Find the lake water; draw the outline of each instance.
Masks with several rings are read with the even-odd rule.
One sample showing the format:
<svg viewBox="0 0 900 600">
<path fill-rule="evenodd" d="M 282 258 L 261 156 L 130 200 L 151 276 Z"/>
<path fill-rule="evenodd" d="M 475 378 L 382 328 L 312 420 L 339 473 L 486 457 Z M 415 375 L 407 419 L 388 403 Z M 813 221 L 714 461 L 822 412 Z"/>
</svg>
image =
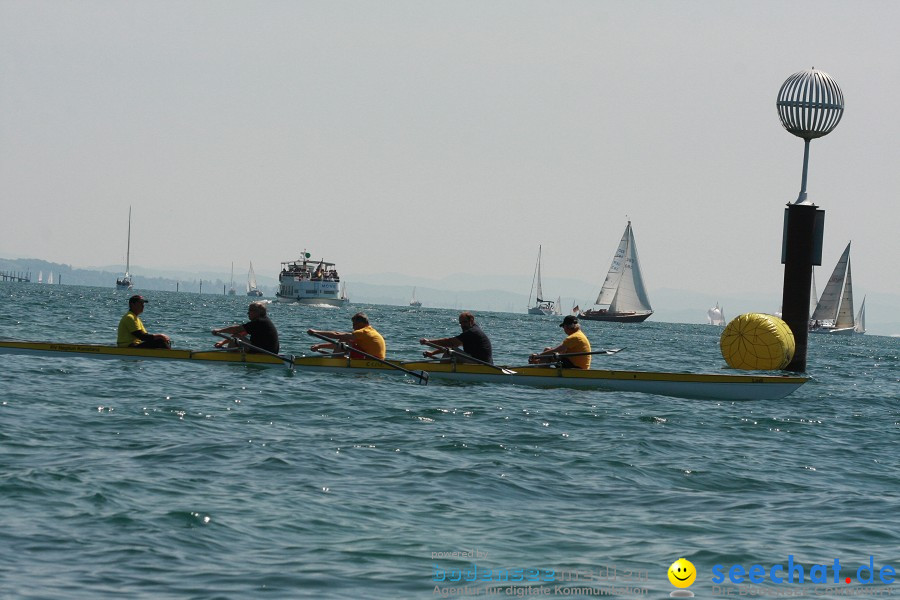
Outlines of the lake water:
<svg viewBox="0 0 900 600">
<path fill-rule="evenodd" d="M 320 374 L 232 365 L 210 366 L 155 362 L 0 356 L 0 598 L 300 598 L 581 597 L 666 598 L 676 589 L 666 576 L 670 564 L 684 556 L 698 572 L 690 590 L 699 598 L 797 594 L 825 598 L 900 593 L 900 584 L 878 582 L 900 568 L 900 536 L 896 523 L 900 490 L 900 339 L 874 336 L 831 337 L 810 336 L 808 384 L 781 401 L 725 402 L 675 399 L 656 395 L 433 382 L 423 387 L 402 376 Z M 129 294 L 101 288 L 0 284 L 0 336 L 28 340 L 112 343 Z M 718 371 L 725 366 L 718 349 L 719 327 L 653 322 L 638 324 L 584 323 L 594 348 L 624 347 L 617 355 L 594 357 L 594 368 Z M 389 357 L 414 359 L 423 350 L 417 339 L 457 333 L 455 310 L 358 305 L 332 309 L 273 303 L 269 307 L 286 353 L 301 354 L 315 341 L 304 333 L 307 328 L 348 330 L 350 314 L 363 309 L 387 340 Z M 208 331 L 245 319 L 248 298 L 150 291 L 143 320 L 150 331 L 169 333 L 177 347 L 199 349 L 218 341 Z M 562 340 L 559 318 L 485 312 L 477 318 L 494 343 L 496 362 L 522 364 L 529 353 Z M 729 569 L 764 568 L 763 583 L 730 581 Z M 793 583 L 777 583 L 769 575 L 790 562 L 795 568 Z M 871 556 L 875 583 L 866 582 Z M 797 584 L 797 564 L 806 574 Z"/>
</svg>

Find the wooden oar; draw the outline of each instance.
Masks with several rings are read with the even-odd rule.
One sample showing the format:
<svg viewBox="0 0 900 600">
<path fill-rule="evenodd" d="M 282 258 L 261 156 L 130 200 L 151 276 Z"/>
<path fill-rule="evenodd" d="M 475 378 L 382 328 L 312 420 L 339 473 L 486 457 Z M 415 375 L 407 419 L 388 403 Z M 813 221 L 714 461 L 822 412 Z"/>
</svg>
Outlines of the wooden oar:
<svg viewBox="0 0 900 600">
<path fill-rule="evenodd" d="M 349 348 L 352 352 L 356 352 L 370 359 L 378 362 L 390 367 L 404 372 L 417 378 L 420 385 L 427 385 L 429 377 L 427 372 L 423 371 L 417 372 L 407 369 L 396 364 L 379 358 L 363 351 L 357 348 Z M 342 342 L 335 340 L 314 332 L 308 329 L 307 333 L 312 336 L 316 337 L 330 343 L 334 344 L 339 348 L 347 348 L 347 345 Z"/>
<path fill-rule="evenodd" d="M 517 372 L 476 358 L 466 353 L 448 347 L 444 347 L 429 341 L 425 341 L 424 344 L 438 349 L 448 353 L 457 355 L 472 362 L 496 369 L 507 375 L 515 375 Z"/>
<path fill-rule="evenodd" d="M 232 336 L 220 333 L 214 333 L 214 335 L 232 341 L 239 346 L 250 349 L 258 353 L 265 354 L 281 359 L 287 366 L 294 367 L 294 358 L 292 355 L 287 357 L 256 346 L 236 336 Z"/>
</svg>

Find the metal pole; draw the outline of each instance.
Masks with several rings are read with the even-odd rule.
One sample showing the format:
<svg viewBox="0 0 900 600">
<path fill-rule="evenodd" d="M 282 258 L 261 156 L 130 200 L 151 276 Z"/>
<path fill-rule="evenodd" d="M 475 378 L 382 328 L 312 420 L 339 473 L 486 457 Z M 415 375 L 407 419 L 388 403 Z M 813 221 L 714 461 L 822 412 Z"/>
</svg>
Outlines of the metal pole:
<svg viewBox="0 0 900 600">
<path fill-rule="evenodd" d="M 796 203 L 800 204 L 805 202 L 807 199 L 807 181 L 810 145 L 810 139 L 805 139 L 804 154 L 802 174 L 801 189 Z"/>
<path fill-rule="evenodd" d="M 788 204 L 787 223 L 785 234 L 785 263 L 782 308 L 782 318 L 789 326 L 794 336 L 795 344 L 795 354 L 785 370 L 797 372 L 806 372 L 810 299 L 817 206 L 810 204 Z"/>
</svg>

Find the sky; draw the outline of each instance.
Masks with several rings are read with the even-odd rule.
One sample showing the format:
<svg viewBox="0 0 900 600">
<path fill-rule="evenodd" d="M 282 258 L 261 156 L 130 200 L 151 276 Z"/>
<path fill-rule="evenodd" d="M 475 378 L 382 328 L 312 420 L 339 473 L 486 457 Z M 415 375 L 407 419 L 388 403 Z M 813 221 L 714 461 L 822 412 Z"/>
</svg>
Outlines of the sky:
<svg viewBox="0 0 900 600">
<path fill-rule="evenodd" d="M 782 128 L 775 107 L 779 87 L 792 73 L 813 67 L 832 75 L 844 92 L 846 111 L 835 131 L 811 144 L 808 198 L 827 212 L 820 289 L 849 240 L 856 295 L 900 294 L 897 191 L 900 187 L 900 61 L 900 3 L 888 1 L 427 1 L 79 1 L 0 0 L 0 258 L 37 258 L 89 268 L 125 263 L 128 210 L 133 209 L 131 265 L 160 269 L 220 268 L 271 274 L 304 251 L 336 263 L 344 275 L 397 272 L 423 281 L 455 274 L 520 276 L 526 292 L 541 244 L 544 275 L 601 283 L 626 224 L 631 219 L 647 287 L 707 292 L 771 292 L 779 299 L 784 275 L 780 261 L 783 207 L 798 198 L 804 142 Z"/>
</svg>

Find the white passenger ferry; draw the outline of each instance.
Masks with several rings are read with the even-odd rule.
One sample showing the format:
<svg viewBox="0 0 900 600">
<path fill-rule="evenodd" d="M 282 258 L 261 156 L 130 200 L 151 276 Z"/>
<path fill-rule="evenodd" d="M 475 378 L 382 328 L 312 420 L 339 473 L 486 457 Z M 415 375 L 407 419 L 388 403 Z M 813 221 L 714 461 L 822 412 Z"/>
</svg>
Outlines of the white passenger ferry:
<svg viewBox="0 0 900 600">
<path fill-rule="evenodd" d="M 295 302 L 303 304 L 324 304 L 336 306 L 342 306 L 349 301 L 340 294 L 340 279 L 334 263 L 310 260 L 311 254 L 304 250 L 300 259 L 281 263 L 282 269 L 279 275 L 279 289 L 276 296 L 282 302 Z"/>
</svg>

